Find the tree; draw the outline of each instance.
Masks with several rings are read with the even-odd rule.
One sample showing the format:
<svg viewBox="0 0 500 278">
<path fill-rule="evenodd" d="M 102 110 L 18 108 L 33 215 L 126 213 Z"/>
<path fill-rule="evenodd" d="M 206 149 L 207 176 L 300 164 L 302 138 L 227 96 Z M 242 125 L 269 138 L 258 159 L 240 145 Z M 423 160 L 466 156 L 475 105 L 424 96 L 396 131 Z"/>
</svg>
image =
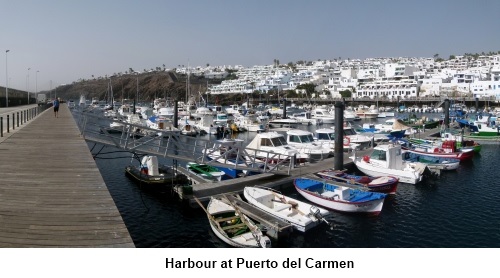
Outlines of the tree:
<svg viewBox="0 0 500 278">
<path fill-rule="evenodd" d="M 129 68 L 129 73 L 133 73 L 134 72 L 133 68 Z"/>
<path fill-rule="evenodd" d="M 307 84 L 302 84 L 297 86 L 296 88 L 299 89 L 304 89 L 306 90 L 306 94 L 309 96 L 313 93 L 315 92 L 315 87 L 317 86 L 312 83 L 305 83 Z"/>
<path fill-rule="evenodd" d="M 456 56 L 452 54 L 452 55 L 449 56 L 449 60 L 457 59 L 456 58 Z"/>
<path fill-rule="evenodd" d="M 338 93 L 344 98 L 351 98 L 352 96 L 352 92 L 349 90 L 343 90 Z"/>
</svg>

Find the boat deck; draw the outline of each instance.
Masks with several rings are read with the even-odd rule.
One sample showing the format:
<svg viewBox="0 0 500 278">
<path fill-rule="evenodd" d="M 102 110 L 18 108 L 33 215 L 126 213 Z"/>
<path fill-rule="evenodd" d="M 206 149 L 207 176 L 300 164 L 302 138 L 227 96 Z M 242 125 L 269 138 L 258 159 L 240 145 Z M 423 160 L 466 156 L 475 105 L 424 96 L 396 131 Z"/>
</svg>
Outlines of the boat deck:
<svg viewBox="0 0 500 278">
<path fill-rule="evenodd" d="M 16 130 L 0 140 L 0 166 L 1 172 L 0 195 L 0 247 L 135 247 L 130 234 L 108 190 L 84 139 L 80 136 L 80 132 L 67 105 L 61 104 L 58 118 L 55 118 L 52 109 L 48 109 L 21 127 Z"/>
</svg>

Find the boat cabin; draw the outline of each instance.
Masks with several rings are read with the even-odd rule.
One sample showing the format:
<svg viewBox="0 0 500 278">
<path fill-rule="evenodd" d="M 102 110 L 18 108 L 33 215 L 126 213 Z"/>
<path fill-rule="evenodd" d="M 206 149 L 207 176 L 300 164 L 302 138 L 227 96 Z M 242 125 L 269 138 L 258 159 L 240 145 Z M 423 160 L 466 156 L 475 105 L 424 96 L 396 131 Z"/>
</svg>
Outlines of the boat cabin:
<svg viewBox="0 0 500 278">
<path fill-rule="evenodd" d="M 394 169 L 401 170 L 403 169 L 403 162 L 402 155 L 401 146 L 396 144 L 386 144 L 384 145 L 380 145 L 376 146 L 370 156 L 365 156 L 363 159 L 367 162 L 372 161 L 370 162 L 375 162 L 380 165 L 390 169 Z"/>
</svg>

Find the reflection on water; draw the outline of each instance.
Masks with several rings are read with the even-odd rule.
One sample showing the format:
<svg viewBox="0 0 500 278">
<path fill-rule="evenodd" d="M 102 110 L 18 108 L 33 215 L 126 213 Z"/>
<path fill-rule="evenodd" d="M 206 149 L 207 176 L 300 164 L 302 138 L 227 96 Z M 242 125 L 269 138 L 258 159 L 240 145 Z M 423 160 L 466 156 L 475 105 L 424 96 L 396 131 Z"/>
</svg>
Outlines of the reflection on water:
<svg viewBox="0 0 500 278">
<path fill-rule="evenodd" d="M 426 182 L 416 185 L 400 184 L 396 194 L 385 201 L 381 214 L 376 217 L 349 215 L 334 212 L 331 219 L 335 226 L 332 231 L 327 225 L 321 225 L 305 234 L 294 232 L 290 237 L 282 239 L 274 246 L 285 247 L 307 247 L 318 248 L 345 247 L 350 248 L 365 247 L 500 247 L 500 226 L 497 221 L 500 217 L 500 206 L 497 201 L 500 191 L 496 174 L 500 160 L 498 145 L 484 145 L 480 155 L 474 157 L 472 162 L 461 165 L 455 172 L 443 172 L 440 178 L 433 182 Z M 211 230 L 206 216 L 203 210 L 190 208 L 179 202 L 169 190 L 150 191 L 142 189 L 126 177 L 124 169 L 131 161 L 131 157 L 118 152 L 109 156 L 117 159 L 97 159 L 96 162 L 137 247 L 188 247 L 192 248 L 211 247 L 228 247 L 215 236 Z M 284 193 L 300 200 L 305 200 L 291 187 L 282 189 Z M 254 134 L 246 132 L 232 135 L 249 143 Z M 172 163 L 171 159 L 160 158 L 160 163 Z M 316 126 L 302 126 L 299 128 L 313 130 Z M 114 148 L 106 147 L 106 150 L 113 152 Z M 374 122 L 386 120 L 378 119 Z"/>
</svg>

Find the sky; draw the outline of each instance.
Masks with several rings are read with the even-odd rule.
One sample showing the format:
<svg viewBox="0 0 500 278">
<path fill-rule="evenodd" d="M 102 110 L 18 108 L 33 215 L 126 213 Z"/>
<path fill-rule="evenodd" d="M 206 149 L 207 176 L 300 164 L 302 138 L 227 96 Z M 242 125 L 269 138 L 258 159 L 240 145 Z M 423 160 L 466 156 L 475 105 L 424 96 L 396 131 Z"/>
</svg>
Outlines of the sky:
<svg viewBox="0 0 500 278">
<path fill-rule="evenodd" d="M 357 0 L 192 0 L 143 0 L 139 1 L 125 0 L 0 0 L 0 86 L 5 86 L 8 79 L 10 88 L 39 92 L 83 79 L 125 72 L 131 68 L 136 71 L 158 67 L 205 66 L 241 65 L 247 67 L 272 64 L 275 58 L 282 63 L 342 58 L 359 59 L 374 57 L 432 57 L 436 54 L 446 59 L 451 55 L 500 51 L 500 0 L 455 1 Z"/>
</svg>

